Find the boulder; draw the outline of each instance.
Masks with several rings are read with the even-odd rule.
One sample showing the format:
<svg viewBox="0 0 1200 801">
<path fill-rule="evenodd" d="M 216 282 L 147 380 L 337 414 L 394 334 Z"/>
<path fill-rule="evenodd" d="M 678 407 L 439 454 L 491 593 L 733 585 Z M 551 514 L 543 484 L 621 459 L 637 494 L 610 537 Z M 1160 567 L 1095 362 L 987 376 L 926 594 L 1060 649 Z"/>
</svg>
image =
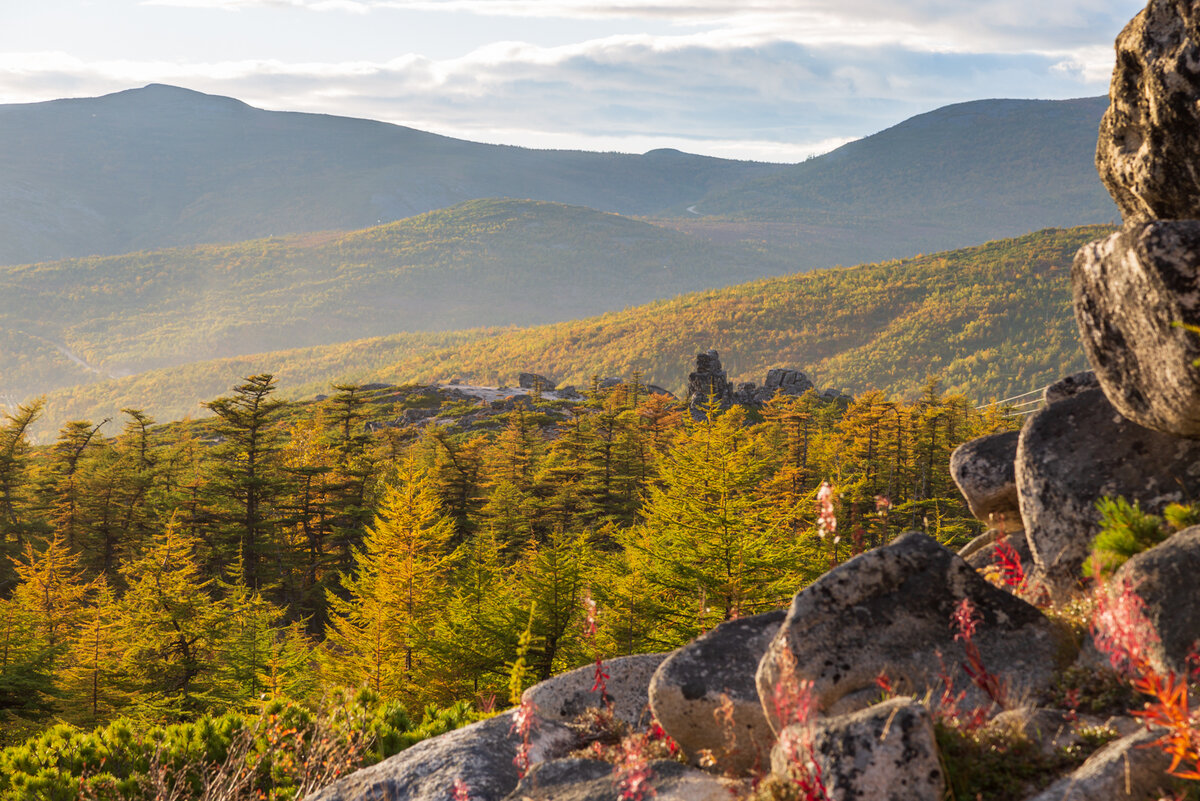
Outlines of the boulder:
<svg viewBox="0 0 1200 801">
<path fill-rule="evenodd" d="M 1169 778 L 1165 774 L 1171 760 L 1161 749 L 1150 745 L 1161 735 L 1161 731 L 1143 729 L 1103 746 L 1071 774 L 1060 779 L 1029 801 L 1130 801 L 1153 801 L 1162 797 L 1158 792 L 1169 784 Z"/>
<path fill-rule="evenodd" d="M 1128 223 L 1160 219 L 1200 218 L 1200 107 L 1196 102 L 1200 95 L 1200 6 L 1173 0 L 1152 0 L 1122 31 L 1116 41 L 1116 62 L 1110 87 L 1110 105 L 1101 122 L 1096 160 L 1100 176 Z"/>
<path fill-rule="evenodd" d="M 782 627 L 759 664 L 756 680 L 768 719 L 777 730 L 780 724 L 774 702 L 779 687 L 787 687 L 793 670 L 796 678 L 811 680 L 817 708 L 834 713 L 853 711 L 878 698 L 876 678 L 885 673 L 897 691 L 921 695 L 927 689 L 939 690 L 943 662 L 956 691 L 966 691 L 964 704 L 973 707 L 991 704 L 983 692 L 973 686 L 961 666 L 964 649 L 954 638 L 951 620 L 962 599 L 969 598 L 981 620 L 974 636 L 986 667 L 1008 685 L 1008 694 L 1015 699 L 1048 686 L 1053 674 L 1056 648 L 1051 624 L 1039 610 L 1020 599 L 989 584 L 961 558 L 921 532 L 908 532 L 887 546 L 868 551 L 831 570 L 795 596 Z"/>
<path fill-rule="evenodd" d="M 964 443 L 951 454 L 950 469 L 953 479 L 967 501 L 971 511 L 978 519 L 998 526 L 1002 515 L 1007 527 L 1019 528 L 1021 521 L 1015 479 L 1015 463 L 1019 434 L 1014 430 L 981 437 Z"/>
<path fill-rule="evenodd" d="M 1075 313 L 1084 348 L 1099 383 L 1115 408 L 1125 417 L 1145 427 L 1183 436 L 1200 437 L 1200 369 L 1192 365 L 1200 356 L 1200 334 L 1182 328 L 1180 324 L 1200 325 L 1200 220 L 1162 221 L 1128 226 L 1105 239 L 1083 246 L 1076 256 L 1072 272 Z"/>
<path fill-rule="evenodd" d="M 815 388 L 813 383 L 806 374 L 798 370 L 783 368 L 773 368 L 768 371 L 764 384 L 764 389 L 770 392 L 768 399 L 774 395 L 776 391 L 788 395 L 800 395 L 809 390 Z"/>
<path fill-rule="evenodd" d="M 1145 603 L 1146 613 L 1161 642 L 1148 644 L 1147 655 L 1154 668 L 1161 673 L 1172 671 L 1181 676 L 1191 672 L 1187 659 L 1200 637 L 1200 599 L 1196 592 L 1197 577 L 1200 573 L 1200 526 L 1193 526 L 1175 534 L 1162 543 L 1131 558 L 1114 575 L 1115 582 L 1128 581 Z"/>
<path fill-rule="evenodd" d="M 695 762 L 700 751 L 710 751 L 721 767 L 741 772 L 766 764 L 775 735 L 765 717 L 754 678 L 759 661 L 785 618 L 785 611 L 779 610 L 746 618 L 724 622 L 676 651 L 661 664 L 650 683 L 650 704 L 660 725 Z M 726 696 L 731 704 L 732 727 L 722 721 L 720 710 Z"/>
<path fill-rule="evenodd" d="M 1101 518 L 1095 504 L 1103 496 L 1122 496 L 1151 513 L 1159 513 L 1168 503 L 1200 496 L 1200 442 L 1146 429 L 1119 415 L 1100 390 L 1087 390 L 1046 407 L 1027 418 L 1021 433 L 1017 455 L 1016 475 L 1021 511 L 1034 563 L 1033 574 L 1054 588 L 1068 587 L 1076 582 Z"/>
<path fill-rule="evenodd" d="M 507 801 L 619 801 L 623 798 L 620 783 L 620 775 L 610 763 L 591 759 L 574 758 L 545 762 L 533 768 L 510 795 Z M 638 797 L 648 801 L 729 801 L 733 797 L 728 786 L 714 776 L 673 761 L 656 760 L 648 763 L 647 783 Z"/>
<path fill-rule="evenodd" d="M 471 801 L 499 801 L 514 789 L 518 782 L 518 773 L 513 761 L 520 745 L 520 739 L 511 732 L 515 710 L 421 742 L 377 764 L 355 772 L 306 797 L 305 801 L 372 801 L 383 798 L 399 801 L 450 801 L 456 780 L 461 780 L 469 788 Z M 563 756 L 575 745 L 576 737 L 566 726 L 543 721 L 532 736 L 530 758 L 533 764 Z"/>
<path fill-rule="evenodd" d="M 996 553 L 1001 536 L 1016 553 L 1023 571 L 1027 574 L 1033 570 L 1033 561 L 1025 531 L 1019 530 L 1002 532 L 995 529 L 991 529 L 973 540 L 957 552 L 970 566 L 979 571 L 984 571 L 999 564 Z"/>
<path fill-rule="evenodd" d="M 1048 405 L 1073 396 L 1085 390 L 1099 388 L 1099 383 L 1094 371 L 1086 370 L 1066 376 L 1047 386 L 1043 393 L 1043 403 Z"/>
<path fill-rule="evenodd" d="M 518 376 L 518 387 L 526 389 L 535 389 L 543 391 L 553 390 L 557 383 L 538 374 L 527 372 L 521 372 Z"/>
<path fill-rule="evenodd" d="M 652 677 L 669 653 L 654 653 L 615 658 L 602 662 L 607 676 L 605 697 L 599 690 L 592 691 L 595 684 L 595 665 L 589 665 L 551 678 L 527 689 L 521 699 L 534 703 L 541 718 L 568 723 L 589 708 L 600 708 L 611 702 L 615 718 L 637 729 L 648 722 L 648 689 Z"/>
<path fill-rule="evenodd" d="M 819 768 L 829 801 L 941 801 L 945 793 L 945 779 L 941 770 L 931 715 L 925 706 L 908 697 L 898 697 L 855 713 L 817 721 L 812 724 L 812 758 Z M 788 757 L 780 744 L 771 753 L 772 772 L 786 777 L 788 770 Z M 802 737 L 795 724 L 779 736 L 781 744 L 789 737 Z"/>
<path fill-rule="evenodd" d="M 676 396 L 668 390 L 660 386 L 652 384 L 648 384 L 644 387 L 649 395 L 662 395 L 676 400 Z"/>
<path fill-rule="evenodd" d="M 695 370 L 688 377 L 686 401 L 694 418 L 699 419 L 703 416 L 703 406 L 710 404 L 719 409 L 728 409 L 733 403 L 733 389 L 721 364 L 718 352 L 713 350 L 696 355 Z"/>
</svg>

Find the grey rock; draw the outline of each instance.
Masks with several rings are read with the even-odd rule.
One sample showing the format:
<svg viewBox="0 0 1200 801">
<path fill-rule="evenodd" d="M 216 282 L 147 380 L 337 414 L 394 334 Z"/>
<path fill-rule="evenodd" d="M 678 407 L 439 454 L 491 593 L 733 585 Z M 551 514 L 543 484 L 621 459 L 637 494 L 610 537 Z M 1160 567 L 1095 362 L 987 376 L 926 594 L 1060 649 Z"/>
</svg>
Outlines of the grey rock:
<svg viewBox="0 0 1200 801">
<path fill-rule="evenodd" d="M 1075 373 L 1064 377 L 1046 387 L 1043 393 L 1043 402 L 1048 405 L 1073 396 L 1085 390 L 1099 388 L 1100 384 L 1093 370 L 1088 370 Z"/>
<path fill-rule="evenodd" d="M 614 658 L 603 662 L 604 669 L 609 677 L 606 683 L 606 698 L 601 696 L 601 692 L 592 690 L 595 683 L 595 665 L 589 665 L 551 678 L 527 689 L 522 696 L 523 700 L 533 702 L 537 707 L 539 716 L 546 719 L 565 722 L 570 721 L 588 709 L 602 707 L 609 701 L 612 705 L 614 717 L 636 728 L 648 722 L 648 687 L 655 672 L 669 653 L 656 653 Z"/>
<path fill-rule="evenodd" d="M 1161 642 L 1149 644 L 1147 654 L 1152 665 L 1161 673 L 1172 671 L 1181 676 L 1190 673 L 1187 658 L 1200 638 L 1200 596 L 1196 594 L 1197 578 L 1200 574 L 1200 526 L 1193 526 L 1175 534 L 1162 543 L 1131 558 L 1114 574 L 1116 582 L 1128 581 L 1145 603 L 1147 616 L 1158 634 Z"/>
<path fill-rule="evenodd" d="M 597 760 L 573 758 L 546 762 L 532 769 L 508 798 L 508 801 L 617 801 L 621 798 L 620 775 L 611 764 Z M 728 786 L 714 776 L 672 761 L 656 760 L 649 763 L 649 775 L 643 798 L 661 801 L 729 801 L 731 794 Z"/>
<path fill-rule="evenodd" d="M 815 721 L 812 732 L 812 758 L 821 770 L 822 781 L 830 801 L 941 801 L 945 792 L 945 780 L 940 766 L 931 715 L 926 707 L 907 697 L 898 697 L 852 714 Z M 783 743 L 804 736 L 796 723 L 780 734 L 780 743 L 771 751 L 772 772 L 787 776 L 789 758 Z"/>
<path fill-rule="evenodd" d="M 452 799 L 455 780 L 461 780 L 469 787 L 471 801 L 498 801 L 512 791 L 518 783 L 517 770 L 513 762 L 520 744 L 519 738 L 511 732 L 514 710 L 421 742 L 377 764 L 355 772 L 306 797 L 306 801 L 446 801 Z M 541 722 L 531 740 L 530 760 L 535 764 L 565 755 L 576 743 L 575 735 L 561 723 Z"/>
<path fill-rule="evenodd" d="M 1015 551 L 1023 572 L 1027 574 L 1033 570 L 1033 559 L 1029 548 L 1028 539 L 1023 530 L 1001 532 L 995 529 L 990 529 L 958 552 L 960 556 L 974 569 L 981 571 L 998 564 L 996 552 L 1001 538 Z"/>
<path fill-rule="evenodd" d="M 1015 479 L 1015 461 L 1019 435 L 1016 430 L 988 435 L 966 442 L 956 448 L 950 458 L 950 473 L 976 518 L 997 526 L 1002 516 L 1006 526 L 1020 527 L 1020 514 Z"/>
<path fill-rule="evenodd" d="M 1062 778 L 1028 801 L 1141 801 L 1152 801 L 1159 798 L 1158 790 L 1167 784 L 1166 770 L 1171 761 L 1161 749 L 1147 746 L 1159 737 L 1161 732 L 1144 729 L 1106 745 L 1091 756 L 1070 775 Z"/>
<path fill-rule="evenodd" d="M 773 397 L 775 391 L 788 395 L 800 395 L 814 388 L 813 382 L 808 378 L 806 374 L 798 370 L 783 368 L 773 368 L 768 371 L 764 384 L 764 389 L 770 391 Z"/>
<path fill-rule="evenodd" d="M 526 389 L 536 389 L 544 391 L 553 390 L 557 383 L 538 374 L 527 372 L 523 372 L 518 374 L 518 387 Z"/>
<path fill-rule="evenodd" d="M 780 724 L 773 703 L 777 688 L 786 681 L 789 650 L 797 678 L 812 680 L 816 706 L 831 713 L 852 711 L 879 697 L 874 680 L 885 671 L 897 691 L 920 695 L 927 689 L 940 689 L 941 653 L 956 691 L 966 691 L 965 704 L 974 706 L 990 704 L 983 692 L 974 687 L 961 667 L 963 653 L 951 627 L 952 616 L 962 599 L 969 597 L 981 620 L 974 637 L 987 668 L 1007 683 L 1011 698 L 1047 687 L 1053 675 L 1056 647 L 1051 624 L 1037 608 L 989 584 L 961 558 L 921 532 L 907 532 L 891 544 L 860 555 L 837 567 L 795 595 L 782 628 L 759 664 L 756 681 L 769 720 L 777 730 Z"/>
<path fill-rule="evenodd" d="M 652 384 L 648 384 L 644 387 L 649 395 L 662 395 L 673 399 L 677 399 L 674 393 L 660 386 Z"/>
<path fill-rule="evenodd" d="M 599 389 L 608 389 L 623 385 L 624 381 L 620 378 L 612 377 L 606 377 L 599 382 Z"/>
<path fill-rule="evenodd" d="M 703 406 L 710 404 L 719 409 L 727 409 L 733 404 L 733 386 L 729 383 L 726 373 L 722 368 L 718 352 L 713 350 L 696 355 L 695 370 L 688 377 L 686 401 L 694 418 L 699 420 L 703 415 Z"/>
<path fill-rule="evenodd" d="M 1108 398 L 1121 414 L 1140 425 L 1181 436 L 1200 437 L 1200 369 L 1192 365 L 1200 356 L 1200 336 L 1183 328 L 1179 324 L 1200 325 L 1200 220 L 1164 221 L 1128 226 L 1107 238 L 1085 245 L 1077 254 L 1072 271 L 1075 313 L 1084 349 Z"/>
<path fill-rule="evenodd" d="M 1151 0 L 1116 38 L 1116 62 L 1110 87 L 1110 105 L 1101 122 L 1096 160 L 1100 176 L 1128 223 L 1162 219 L 1200 218 L 1200 109 L 1196 103 L 1200 93 L 1200 6 L 1174 0 Z"/>
<path fill-rule="evenodd" d="M 662 663 L 650 683 L 650 703 L 656 717 L 664 729 L 694 761 L 701 750 L 709 750 L 721 767 L 741 772 L 766 764 L 775 735 L 765 717 L 754 678 L 758 663 L 785 618 L 785 611 L 779 610 L 746 618 L 724 622 L 681 648 Z M 733 728 L 729 729 L 716 717 L 726 695 L 732 704 Z"/>
<path fill-rule="evenodd" d="M 1021 432 L 1016 465 L 1016 475 L 1021 511 L 1034 562 L 1033 574 L 1057 591 L 1076 583 L 1101 519 L 1095 503 L 1103 496 L 1122 496 L 1154 514 L 1170 503 L 1200 495 L 1200 442 L 1146 429 L 1120 415 L 1100 390 L 1088 390 L 1051 405 L 1028 418 Z"/>
<path fill-rule="evenodd" d="M 830 388 L 822 390 L 818 393 L 822 401 L 829 402 L 836 402 L 846 404 L 853 402 L 853 397 L 838 390 Z"/>
</svg>

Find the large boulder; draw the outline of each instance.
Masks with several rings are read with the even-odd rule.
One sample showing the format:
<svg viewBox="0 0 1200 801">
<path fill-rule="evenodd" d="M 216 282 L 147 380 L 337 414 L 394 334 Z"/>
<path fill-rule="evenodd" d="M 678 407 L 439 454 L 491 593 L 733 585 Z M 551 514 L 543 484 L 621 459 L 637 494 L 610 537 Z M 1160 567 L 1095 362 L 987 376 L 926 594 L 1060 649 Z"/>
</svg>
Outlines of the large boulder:
<svg viewBox="0 0 1200 801">
<path fill-rule="evenodd" d="M 553 390 L 557 383 L 538 374 L 527 372 L 521 372 L 518 376 L 518 387 L 526 389 L 535 389 L 541 391 L 546 391 Z"/>
<path fill-rule="evenodd" d="M 815 721 L 811 726 L 812 759 L 819 768 L 829 801 L 941 801 L 945 793 L 945 778 L 941 770 L 931 714 L 925 706 L 908 697 L 898 697 L 852 714 Z M 789 757 L 782 743 L 805 736 L 798 728 L 804 724 L 795 724 L 780 734 L 780 743 L 771 751 L 772 772 L 784 776 L 789 772 Z"/>
<path fill-rule="evenodd" d="M 1087 390 L 1099 388 L 1099 383 L 1094 371 L 1087 370 L 1074 373 L 1064 377 L 1047 386 L 1043 393 L 1043 403 L 1048 405 L 1073 396 Z"/>
<path fill-rule="evenodd" d="M 1179 676 L 1189 675 L 1188 655 L 1193 652 L 1200 637 L 1200 599 L 1196 592 L 1197 578 L 1200 574 L 1200 526 L 1193 526 L 1177 533 L 1159 545 L 1133 557 L 1118 570 L 1114 577 L 1116 586 L 1126 581 L 1144 602 L 1146 614 L 1158 635 L 1160 642 L 1147 644 L 1147 655 L 1153 667 L 1162 674 L 1172 670 Z"/>
<path fill-rule="evenodd" d="M 729 788 L 715 776 L 672 761 L 656 760 L 648 763 L 645 781 L 637 795 L 624 795 L 621 786 L 621 774 L 609 763 L 591 759 L 572 758 L 546 762 L 533 768 L 509 797 L 507 801 L 617 801 L 632 797 L 661 801 L 729 801 L 733 796 Z"/>
<path fill-rule="evenodd" d="M 1016 698 L 1048 686 L 1053 674 L 1056 645 L 1050 622 L 1034 606 L 989 584 L 961 558 L 921 532 L 908 532 L 888 546 L 866 552 L 832 570 L 795 596 L 782 626 L 760 663 L 755 680 L 769 720 L 777 730 L 780 724 L 774 702 L 779 688 L 788 686 L 791 676 L 812 681 L 817 707 L 835 714 L 864 707 L 879 696 L 875 679 L 885 673 L 897 691 L 921 695 L 927 689 L 939 690 L 943 661 L 956 690 L 966 691 L 965 704 L 973 707 L 991 703 L 962 670 L 963 645 L 955 641 L 951 620 L 962 599 L 969 599 L 981 619 L 974 637 L 986 668 L 1007 683 L 1009 695 Z"/>
<path fill-rule="evenodd" d="M 1101 122 L 1096 159 L 1100 176 L 1123 214 L 1126 223 L 1200 217 L 1200 107 L 1196 102 L 1200 95 L 1200 6 L 1176 0 L 1152 0 L 1122 31 L 1116 41 L 1117 58 L 1110 87 L 1110 105 Z"/>
<path fill-rule="evenodd" d="M 768 398 L 773 396 L 777 392 L 787 395 L 800 395 L 809 390 L 814 388 L 813 382 L 802 371 L 786 368 L 773 368 L 768 371 L 765 381 L 764 387 L 770 394 Z"/>
<path fill-rule="evenodd" d="M 1088 390 L 1048 406 L 1027 419 L 1021 433 L 1016 464 L 1016 476 L 1022 517 L 1035 565 L 1034 574 L 1055 589 L 1065 587 L 1077 581 L 1101 519 L 1095 503 L 1104 496 L 1122 496 L 1155 514 L 1169 503 L 1200 495 L 1200 442 L 1146 429 L 1120 415 L 1100 390 Z"/>
<path fill-rule="evenodd" d="M 516 787 L 519 777 L 514 761 L 522 741 L 512 732 L 514 709 L 503 714 L 421 742 L 373 766 L 357 771 L 306 797 L 305 801 L 373 801 L 384 798 L 394 801 L 450 801 L 457 780 L 469 787 L 471 801 L 500 801 Z M 575 735 L 564 725 L 542 721 L 532 736 L 529 756 L 532 764 L 564 756 L 576 743 Z"/>
<path fill-rule="evenodd" d="M 522 696 L 523 701 L 533 702 L 541 718 L 568 723 L 590 708 L 600 708 L 611 704 L 614 717 L 637 729 L 648 722 L 649 687 L 652 677 L 669 653 L 654 653 L 615 658 L 603 661 L 603 670 L 608 674 L 603 695 L 595 686 L 595 665 L 589 665 L 551 678 L 527 689 Z"/>
<path fill-rule="evenodd" d="M 1200 220 L 1154 222 L 1128 226 L 1106 238 L 1082 247 L 1076 257 L 1072 272 L 1075 312 L 1084 349 L 1108 398 L 1122 415 L 1146 427 L 1182 436 L 1200 437 L 1200 369 L 1192 365 L 1200 356 L 1200 335 L 1180 326 L 1200 324 Z"/>
<path fill-rule="evenodd" d="M 785 611 L 779 610 L 751 617 L 725 622 L 679 649 L 660 665 L 650 684 L 650 702 L 656 718 L 664 729 L 694 761 L 701 750 L 711 752 L 719 766 L 741 772 L 766 765 L 775 734 L 765 718 L 754 677 L 759 661 L 785 618 Z M 725 713 L 733 717 L 731 726 L 723 720 Z M 721 711 L 727 697 L 730 706 Z"/>
<path fill-rule="evenodd" d="M 1141 730 L 1108 744 L 1096 752 L 1071 774 L 1060 779 L 1028 801 L 1153 801 L 1165 797 L 1160 791 L 1169 789 L 1170 778 L 1165 774 L 1171 760 L 1162 749 L 1151 745 L 1163 733 L 1158 730 Z"/>
<path fill-rule="evenodd" d="M 733 389 L 721 364 L 718 352 L 713 349 L 696 355 L 695 370 L 688 377 L 686 401 L 694 418 L 699 419 L 703 416 L 704 409 L 708 404 L 718 409 L 728 409 L 733 403 Z"/>
<path fill-rule="evenodd" d="M 989 435 L 966 442 L 956 448 L 950 458 L 950 469 L 953 479 L 967 501 L 972 514 L 978 519 L 996 526 L 1003 520 L 1006 528 L 1022 528 L 1015 479 L 1015 460 L 1020 432 L 1008 431 Z"/>
</svg>

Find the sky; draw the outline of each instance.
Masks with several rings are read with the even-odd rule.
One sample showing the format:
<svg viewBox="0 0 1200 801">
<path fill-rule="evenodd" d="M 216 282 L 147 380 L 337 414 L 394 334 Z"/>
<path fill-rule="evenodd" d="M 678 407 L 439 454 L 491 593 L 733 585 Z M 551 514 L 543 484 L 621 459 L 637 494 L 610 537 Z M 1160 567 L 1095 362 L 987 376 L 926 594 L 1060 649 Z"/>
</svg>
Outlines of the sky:
<svg viewBox="0 0 1200 801">
<path fill-rule="evenodd" d="M 97 95 L 160 82 L 237 98 L 261 108 L 372 118 L 475 141 L 518 145 L 641 153 L 661 146 L 721 157 L 794 162 L 950 103 L 996 97 L 1058 99 L 1106 94 L 1112 63 L 1112 39 L 1145 4 L 1142 0 L 527 0 L 0 0 L 0 104 Z"/>
</svg>

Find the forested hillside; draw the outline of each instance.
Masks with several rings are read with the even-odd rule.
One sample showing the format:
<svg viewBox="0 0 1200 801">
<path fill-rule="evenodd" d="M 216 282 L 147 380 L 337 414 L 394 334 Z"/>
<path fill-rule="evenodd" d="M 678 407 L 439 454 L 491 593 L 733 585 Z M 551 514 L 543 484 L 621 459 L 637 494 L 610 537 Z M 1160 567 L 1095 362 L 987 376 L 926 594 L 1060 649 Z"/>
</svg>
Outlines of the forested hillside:
<svg viewBox="0 0 1200 801">
<path fill-rule="evenodd" d="M 593 375 L 632 376 L 636 370 L 649 382 L 680 390 L 695 353 L 716 347 L 735 380 L 760 381 L 771 366 L 799 367 L 816 376 L 819 384 L 857 393 L 872 387 L 913 398 L 929 373 L 939 375 L 947 388 L 978 400 L 1003 397 L 1041 386 L 1085 365 L 1071 311 L 1068 275 L 1077 248 L 1108 229 L 1087 227 L 1046 231 L 966 249 L 905 260 L 812 272 L 688 295 L 593 318 L 528 329 L 478 330 L 433 336 L 403 335 L 191 365 L 49 395 L 46 413 L 53 427 L 70 418 L 115 416 L 123 406 L 144 407 L 163 419 L 202 413 L 198 403 L 241 375 L 262 371 L 279 373 L 285 392 L 312 397 L 334 380 L 407 382 L 458 379 L 495 384 L 512 383 L 519 371 L 529 370 L 585 387 Z"/>
<path fill-rule="evenodd" d="M 0 730 L 9 745 L 59 719 L 84 728 L 124 717 L 133 719 L 92 738 L 60 728 L 31 745 L 0 752 L 0 795 L 15 798 L 35 775 L 40 787 L 73 794 L 83 778 L 92 788 L 132 787 L 149 769 L 145 727 L 214 715 L 279 711 L 281 704 L 317 704 L 340 688 L 366 688 L 384 716 L 357 721 L 377 733 L 419 716 L 425 704 L 460 702 L 485 712 L 539 679 L 598 658 L 674 647 L 723 620 L 777 606 L 830 566 L 913 527 L 955 544 L 979 531 L 948 475 L 948 455 L 959 442 L 1010 424 L 1004 417 L 980 415 L 962 396 L 943 396 L 932 382 L 910 403 L 872 391 L 849 405 L 821 401 L 813 391 L 693 420 L 680 405 L 633 382 L 590 395 L 581 403 L 528 399 L 482 428 L 459 424 L 472 405 L 433 388 L 335 386 L 325 401 L 300 405 L 279 402 L 273 377 L 257 374 L 206 405 L 216 416 L 205 423 L 162 426 L 132 408 L 108 431 L 83 420 L 65 425 L 52 446 L 31 449 L 23 433 L 40 412 L 36 404 L 22 408 L 0 427 L 0 543 L 3 554 L 0 605 Z M 236 717 L 162 739 L 170 759 L 193 760 L 241 724 Z M 364 423 L 410 409 L 436 409 L 439 422 L 368 432 Z M 823 481 L 833 484 L 838 528 L 818 530 L 815 496 Z M 294 762 L 280 762 L 271 782 L 291 781 Z M 594 613 L 596 633 L 583 622 Z"/>
<path fill-rule="evenodd" d="M 723 286 L 794 269 L 787 257 L 747 245 L 716 246 L 666 228 L 579 207 L 529 201 L 482 200 L 349 234 L 331 232 L 0 268 L 0 394 L 23 399 L 59 387 L 195 361 L 308 345 L 323 345 L 405 331 L 441 331 L 492 325 L 532 325 L 587 316 L 714 286 Z"/>
</svg>

